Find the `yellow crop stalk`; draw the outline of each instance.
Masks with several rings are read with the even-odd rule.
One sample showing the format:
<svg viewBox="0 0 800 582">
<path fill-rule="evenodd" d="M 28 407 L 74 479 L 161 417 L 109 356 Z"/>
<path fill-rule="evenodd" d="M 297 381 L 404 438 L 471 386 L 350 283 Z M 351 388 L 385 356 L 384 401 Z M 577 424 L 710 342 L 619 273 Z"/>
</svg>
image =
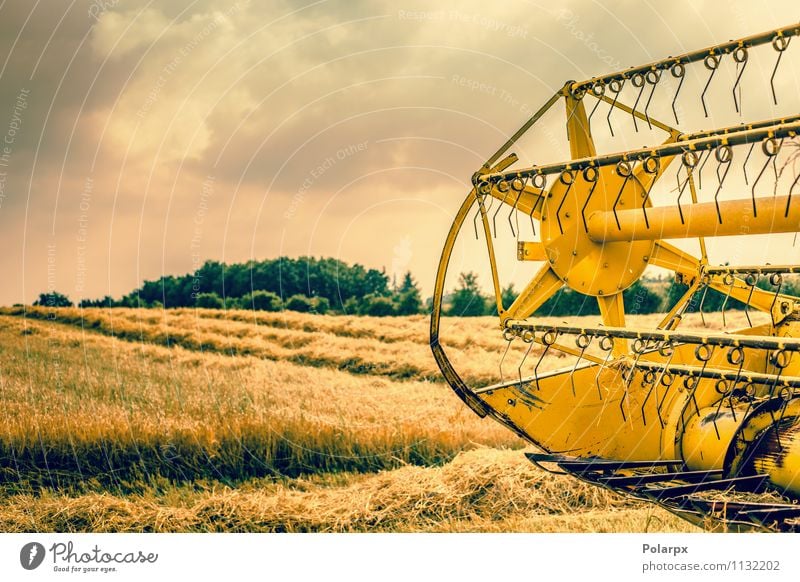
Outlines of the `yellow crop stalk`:
<svg viewBox="0 0 800 582">
<path fill-rule="evenodd" d="M 709 74 L 700 102 L 707 113 L 706 92 L 723 59 L 733 59 L 739 72 L 732 95 L 739 112 L 741 79 L 751 50 L 763 46 L 777 54 L 771 84 L 791 39 L 800 34 L 797 24 L 580 82 L 567 82 L 472 176 L 473 187 L 458 210 L 445 242 L 434 289 L 430 345 L 445 378 L 466 404 L 480 416 L 490 416 L 540 449 L 528 457 L 544 469 L 567 471 L 578 478 L 658 504 L 696 524 L 715 529 L 800 531 L 800 418 L 800 300 L 785 291 L 787 278 L 800 272 L 800 265 L 713 265 L 708 260 L 705 238 L 800 231 L 800 176 L 792 176 L 782 192 L 777 164 L 800 133 L 800 115 L 686 134 L 650 116 L 650 102 L 659 82 L 670 76 L 678 88 L 671 107 L 678 121 L 675 104 L 689 66 L 702 64 Z M 538 346 L 539 359 L 558 352 L 574 360 L 563 369 L 524 376 L 481 387 L 467 386 L 449 360 L 439 336 L 445 281 L 456 239 L 473 210 L 485 238 L 503 340 Z M 542 263 L 513 304 L 503 305 L 489 210 L 493 203 L 529 219 L 538 240 L 521 240 L 518 227 L 515 231 L 517 260 Z M 670 270 L 690 288 L 651 330 L 627 327 L 622 292 L 639 280 L 650 265 Z M 550 109 L 563 100 L 571 160 L 513 169 L 519 158 L 507 151 Z M 658 145 L 610 154 L 597 154 L 590 119 L 600 103 L 625 113 L 636 127 L 646 124 L 667 134 Z M 722 308 L 736 302 L 768 316 L 769 322 L 734 331 L 682 330 L 680 325 L 693 297 L 704 296 L 711 289 L 726 296 Z M 603 324 L 592 328 L 538 323 L 533 315 L 547 300 L 564 287 L 596 299 Z M 735 200 L 719 200 L 719 193 L 735 160 L 743 163 L 748 196 Z M 677 166 L 676 193 L 670 206 L 654 206 L 651 195 L 654 185 Z M 697 239 L 700 256 L 694 256 L 669 243 L 669 239 Z M 702 169 L 710 161 L 717 174 L 709 187 L 714 196 L 703 196 Z M 626 84 L 639 94 L 633 107 L 620 102 Z M 773 491 L 768 501 L 754 500 L 753 492 Z"/>
</svg>

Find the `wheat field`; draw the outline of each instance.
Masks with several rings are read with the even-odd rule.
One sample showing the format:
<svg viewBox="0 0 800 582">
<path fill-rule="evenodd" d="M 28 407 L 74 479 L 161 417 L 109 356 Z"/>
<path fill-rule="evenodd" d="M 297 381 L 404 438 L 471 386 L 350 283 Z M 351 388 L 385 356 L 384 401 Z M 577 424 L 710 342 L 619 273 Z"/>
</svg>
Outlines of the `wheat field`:
<svg viewBox="0 0 800 582">
<path fill-rule="evenodd" d="M 212 310 L 58 309 L 13 307 L 0 309 L 0 395 L 5 409 L 0 422 L 0 531 L 161 531 L 482 532 L 697 531 L 664 511 L 567 478 L 546 474 L 524 459 L 525 443 L 492 420 L 475 417 L 441 379 L 427 345 L 428 321 L 424 316 L 380 318 Z M 445 318 L 441 336 L 466 379 L 477 384 L 498 381 L 498 363 L 505 347 L 493 318 Z M 548 354 L 541 363 L 545 369 L 564 366 L 563 358 Z M 654 316 L 639 316 L 639 324 L 653 324 Z M 744 322 L 740 315 L 728 315 L 734 325 Z M 511 349 L 510 361 L 522 355 Z"/>
</svg>

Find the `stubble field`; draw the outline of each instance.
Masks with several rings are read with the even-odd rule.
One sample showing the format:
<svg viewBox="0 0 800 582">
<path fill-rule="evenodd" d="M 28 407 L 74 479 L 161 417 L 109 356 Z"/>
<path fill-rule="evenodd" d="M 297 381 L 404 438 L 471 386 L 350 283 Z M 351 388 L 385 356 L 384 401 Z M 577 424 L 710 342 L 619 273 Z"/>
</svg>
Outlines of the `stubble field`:
<svg viewBox="0 0 800 582">
<path fill-rule="evenodd" d="M 536 468 L 523 457 L 526 444 L 492 420 L 475 417 L 440 378 L 427 344 L 428 320 L 424 316 L 379 318 L 210 310 L 54 309 L 0 308 L 0 401 L 0 531 L 158 531 L 489 532 L 694 531 L 693 527 L 659 509 Z M 478 385 L 499 380 L 498 362 L 505 346 L 491 318 L 444 318 L 442 336 L 463 377 Z M 562 358 L 547 355 L 540 370 L 564 366 Z M 652 323 L 653 316 L 639 316 L 639 324 Z M 506 361 L 522 357 L 512 349 Z"/>
</svg>

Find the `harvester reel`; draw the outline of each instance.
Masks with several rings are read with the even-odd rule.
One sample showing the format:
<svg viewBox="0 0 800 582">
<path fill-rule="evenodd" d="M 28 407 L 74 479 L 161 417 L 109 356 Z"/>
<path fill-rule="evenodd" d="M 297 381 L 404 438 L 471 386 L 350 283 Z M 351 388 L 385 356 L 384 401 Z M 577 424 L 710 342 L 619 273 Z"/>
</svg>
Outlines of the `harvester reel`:
<svg viewBox="0 0 800 582">
<path fill-rule="evenodd" d="M 783 181 L 777 165 L 787 166 L 787 148 L 800 134 L 800 115 L 687 134 L 654 118 L 649 111 L 658 84 L 668 76 L 678 83 L 670 105 L 678 123 L 677 101 L 688 66 L 704 66 L 709 76 L 699 97 L 706 115 L 712 105 L 706 94 L 723 59 L 732 59 L 738 70 L 732 92 L 736 112 L 740 112 L 742 81 L 750 50 L 763 45 L 777 54 L 770 82 L 772 98 L 777 102 L 774 79 L 791 39 L 800 34 L 798 24 L 580 82 L 567 82 L 472 178 L 473 187 L 458 212 L 446 240 L 436 280 L 431 325 L 431 348 L 447 381 L 468 406 L 481 416 L 491 416 L 541 450 L 527 456 L 546 470 L 565 471 L 585 481 L 655 503 L 696 524 L 715 529 L 800 531 L 800 356 L 800 299 L 785 292 L 787 276 L 800 273 L 800 265 L 713 265 L 708 260 L 705 237 L 797 232 L 800 224 L 800 174 Z M 517 378 L 502 378 L 493 385 L 470 387 L 461 379 L 438 339 L 447 268 L 459 233 L 470 220 L 485 239 L 503 340 L 527 345 Z M 641 278 L 649 265 L 667 269 L 690 288 L 652 329 L 635 329 L 626 325 L 623 292 Z M 518 156 L 506 153 L 551 107 L 564 100 L 571 160 L 513 169 Z M 744 305 L 749 323 L 751 311 L 766 313 L 768 322 L 731 332 L 681 330 L 682 319 L 694 297 L 701 297 L 700 309 L 709 289 L 724 294 L 721 317 L 735 300 Z M 592 119 L 601 104 L 608 108 L 605 118 L 613 137 L 612 113 L 628 115 L 637 131 L 645 125 L 665 131 L 664 141 L 651 147 L 598 155 L 592 134 Z M 507 209 L 507 223 L 517 242 L 517 260 L 543 264 L 511 305 L 503 305 L 494 241 L 500 209 Z M 597 301 L 603 324 L 592 328 L 541 324 L 532 316 L 547 300 L 566 287 Z M 730 171 L 742 171 L 748 195 L 738 200 L 719 200 Z M 671 205 L 655 206 L 651 197 L 655 183 L 666 180 L 675 185 L 675 199 Z M 556 352 L 570 356 L 574 362 L 561 370 L 540 372 L 542 359 Z M 669 243 L 670 239 L 696 239 L 701 256 L 694 256 Z M 629 83 L 638 95 L 633 107 L 620 102 L 621 89 Z M 539 241 L 521 239 L 522 226 L 527 222 Z M 753 496 L 764 491 L 773 492 L 768 501 Z"/>
</svg>

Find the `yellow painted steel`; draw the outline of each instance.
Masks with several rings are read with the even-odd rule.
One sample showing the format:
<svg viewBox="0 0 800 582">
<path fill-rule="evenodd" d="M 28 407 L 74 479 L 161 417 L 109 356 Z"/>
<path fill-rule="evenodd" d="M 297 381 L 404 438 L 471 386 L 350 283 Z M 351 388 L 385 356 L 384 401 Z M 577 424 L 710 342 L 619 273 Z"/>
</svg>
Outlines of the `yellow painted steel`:
<svg viewBox="0 0 800 582">
<path fill-rule="evenodd" d="M 738 412 L 725 408 L 713 406 L 700 410 L 700 414 L 693 414 L 686 423 L 681 440 L 681 457 L 690 470 L 722 470 L 730 443 L 734 435 L 746 418 L 745 414 L 746 406 L 740 406 Z"/>
<path fill-rule="evenodd" d="M 800 205 L 790 205 L 790 196 L 774 196 L 720 202 L 718 206 L 713 202 L 687 204 L 682 209 L 676 206 L 651 208 L 644 212 L 640 209 L 627 209 L 614 211 L 599 211 L 592 214 L 587 221 L 589 237 L 596 242 L 634 241 L 708 237 L 734 236 L 796 232 L 800 229 Z M 725 219 L 720 223 L 717 213 Z M 754 215 L 754 205 L 758 212 Z"/>
<path fill-rule="evenodd" d="M 539 242 L 519 241 L 517 244 L 517 259 L 521 261 L 546 261 L 548 258 L 543 245 Z"/>
<path fill-rule="evenodd" d="M 443 374 L 459 396 L 478 414 L 491 416 L 526 440 L 549 453 L 619 460 L 680 460 L 686 470 L 721 472 L 724 478 L 764 473 L 781 492 L 800 497 L 800 355 L 775 338 L 800 338 L 800 299 L 786 293 L 779 283 L 772 291 L 757 287 L 751 277 L 760 270 L 710 267 L 704 237 L 800 232 L 800 196 L 768 196 L 716 203 L 699 201 L 693 168 L 682 167 L 690 198 L 681 206 L 653 207 L 649 194 L 676 157 L 689 153 L 712 155 L 712 148 L 753 143 L 751 139 L 796 137 L 800 131 L 797 116 L 696 133 L 683 133 L 595 89 L 591 83 L 627 80 L 632 77 L 609 75 L 587 82 L 569 82 L 525 123 L 473 176 L 473 187 L 458 212 L 446 239 L 435 283 L 431 324 L 431 347 Z M 455 371 L 439 341 L 439 319 L 444 298 L 445 277 L 456 239 L 470 211 L 480 214 L 501 330 L 506 340 L 530 343 L 516 379 L 480 387 L 469 387 Z M 514 250 L 522 268 L 536 261 L 526 285 L 511 305 L 502 305 L 496 251 L 488 213 L 488 200 L 538 221 L 540 242 L 517 240 Z M 667 269 L 690 288 L 666 312 L 656 328 L 665 334 L 656 342 L 631 335 L 622 293 L 640 279 L 650 265 Z M 585 103 L 588 94 L 668 134 L 660 146 L 598 156 Z M 515 155 L 496 161 L 559 100 L 563 98 L 571 161 L 514 170 Z M 739 329 L 721 339 L 718 331 L 683 332 L 679 329 L 692 297 L 712 289 L 770 316 L 770 322 Z M 596 299 L 605 336 L 574 330 L 574 347 L 560 325 L 536 327 L 535 311 L 564 287 Z M 565 366 L 555 371 L 539 371 L 544 353 L 565 356 Z M 699 241 L 699 257 L 665 241 L 679 238 Z"/>
</svg>

